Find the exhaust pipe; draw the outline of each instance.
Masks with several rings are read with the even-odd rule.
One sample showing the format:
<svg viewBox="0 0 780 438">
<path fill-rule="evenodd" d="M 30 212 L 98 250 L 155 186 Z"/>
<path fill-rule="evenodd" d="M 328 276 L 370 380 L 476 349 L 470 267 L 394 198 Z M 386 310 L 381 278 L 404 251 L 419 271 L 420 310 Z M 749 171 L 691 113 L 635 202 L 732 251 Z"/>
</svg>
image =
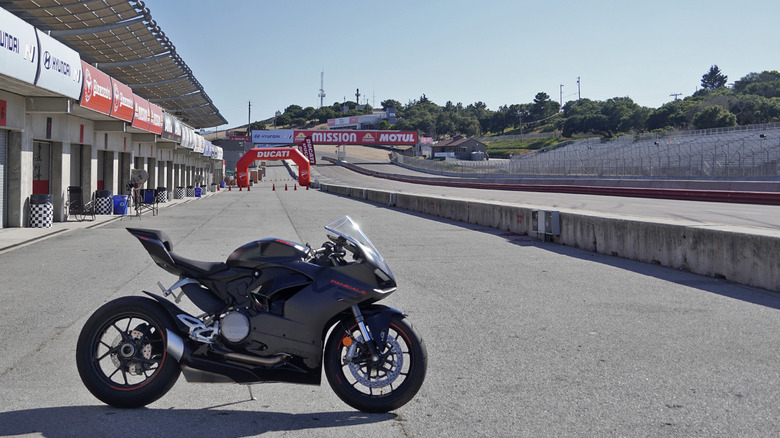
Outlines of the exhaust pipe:
<svg viewBox="0 0 780 438">
<path fill-rule="evenodd" d="M 273 356 L 265 357 L 253 356 L 235 353 L 227 353 L 223 355 L 227 359 L 253 365 L 264 366 L 274 366 L 289 358 L 290 356 L 286 354 L 278 354 Z"/>
<path fill-rule="evenodd" d="M 177 362 L 180 362 L 183 356 L 185 348 L 184 343 L 181 337 L 177 334 L 166 328 L 166 351 L 170 354 L 175 358 Z"/>
<path fill-rule="evenodd" d="M 288 359 L 290 355 L 282 353 L 273 356 L 263 357 L 234 353 L 223 353 L 223 357 L 226 359 L 257 366 L 263 366 L 268 367 L 277 365 Z M 177 362 L 181 362 L 182 357 L 184 356 L 185 348 L 183 339 L 177 334 L 166 328 L 166 351 L 175 358 Z"/>
</svg>

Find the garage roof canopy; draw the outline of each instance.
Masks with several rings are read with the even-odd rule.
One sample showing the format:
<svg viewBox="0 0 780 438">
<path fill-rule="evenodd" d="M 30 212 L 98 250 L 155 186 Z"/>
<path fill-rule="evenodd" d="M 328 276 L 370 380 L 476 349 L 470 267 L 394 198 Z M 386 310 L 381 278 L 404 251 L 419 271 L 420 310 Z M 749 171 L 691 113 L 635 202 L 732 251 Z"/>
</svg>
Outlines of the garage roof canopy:
<svg viewBox="0 0 780 438">
<path fill-rule="evenodd" d="M 175 47 L 152 18 L 142 0 L 0 0 L 0 6 L 79 52 L 82 59 L 127 85 L 138 95 L 163 108 L 194 128 L 215 127 L 227 123 L 186 64 L 176 52 Z"/>
</svg>

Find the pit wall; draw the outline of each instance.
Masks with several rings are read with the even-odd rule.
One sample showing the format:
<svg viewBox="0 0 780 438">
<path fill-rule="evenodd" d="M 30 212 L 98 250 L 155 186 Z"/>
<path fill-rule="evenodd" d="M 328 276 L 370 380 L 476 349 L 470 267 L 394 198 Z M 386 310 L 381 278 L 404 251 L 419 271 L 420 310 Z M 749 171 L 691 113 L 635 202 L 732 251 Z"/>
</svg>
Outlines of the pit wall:
<svg viewBox="0 0 780 438">
<path fill-rule="evenodd" d="M 716 229 L 691 224 L 650 222 L 616 216 L 585 214 L 560 211 L 560 234 L 539 232 L 539 209 L 507 203 L 478 201 L 436 196 L 412 194 L 321 183 L 321 191 L 457 221 L 489 227 L 595 252 L 664 266 L 780 292 L 780 235 L 759 235 L 740 230 Z"/>
</svg>

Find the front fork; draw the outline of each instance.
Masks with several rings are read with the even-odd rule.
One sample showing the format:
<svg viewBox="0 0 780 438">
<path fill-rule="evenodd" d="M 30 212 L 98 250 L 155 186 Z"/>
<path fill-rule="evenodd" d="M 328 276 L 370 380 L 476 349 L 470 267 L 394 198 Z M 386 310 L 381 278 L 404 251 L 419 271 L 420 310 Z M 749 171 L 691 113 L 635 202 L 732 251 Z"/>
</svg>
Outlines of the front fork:
<svg viewBox="0 0 780 438">
<path fill-rule="evenodd" d="M 370 362 L 373 365 L 380 363 L 382 359 L 377 347 L 376 343 L 372 337 L 365 323 L 365 320 L 358 306 L 354 304 L 351 309 L 363 338 L 371 356 Z"/>
</svg>

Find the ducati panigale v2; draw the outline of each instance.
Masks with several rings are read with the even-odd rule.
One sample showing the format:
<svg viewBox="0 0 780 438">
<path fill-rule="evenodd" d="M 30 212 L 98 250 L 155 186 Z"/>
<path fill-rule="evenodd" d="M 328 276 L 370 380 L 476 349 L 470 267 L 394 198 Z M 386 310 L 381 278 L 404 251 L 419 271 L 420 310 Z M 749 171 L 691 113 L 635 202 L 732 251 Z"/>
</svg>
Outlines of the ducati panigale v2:
<svg viewBox="0 0 780 438">
<path fill-rule="evenodd" d="M 82 380 L 91 393 L 103 402 L 116 407 L 131 408 L 146 405 L 162 397 L 183 373 L 187 381 L 207 383 L 232 382 L 243 384 L 282 382 L 319 385 L 323 370 L 333 391 L 347 404 L 364 412 L 387 412 L 406 404 L 420 389 L 427 370 L 427 351 L 422 339 L 401 311 L 375 303 L 396 290 L 395 278 L 384 259 L 354 221 L 346 216 L 326 226 L 328 240 L 318 249 L 280 239 L 270 238 L 254 241 L 235 250 L 225 262 L 204 262 L 185 258 L 173 252 L 172 243 L 163 231 L 127 228 L 139 240 L 157 265 L 180 278 L 168 289 L 158 283 L 165 297 L 174 296 L 176 304 L 186 296 L 203 314 L 191 315 L 162 296 L 144 291 L 147 296 L 122 297 L 104 304 L 87 320 L 77 342 L 77 365 Z"/>
</svg>

